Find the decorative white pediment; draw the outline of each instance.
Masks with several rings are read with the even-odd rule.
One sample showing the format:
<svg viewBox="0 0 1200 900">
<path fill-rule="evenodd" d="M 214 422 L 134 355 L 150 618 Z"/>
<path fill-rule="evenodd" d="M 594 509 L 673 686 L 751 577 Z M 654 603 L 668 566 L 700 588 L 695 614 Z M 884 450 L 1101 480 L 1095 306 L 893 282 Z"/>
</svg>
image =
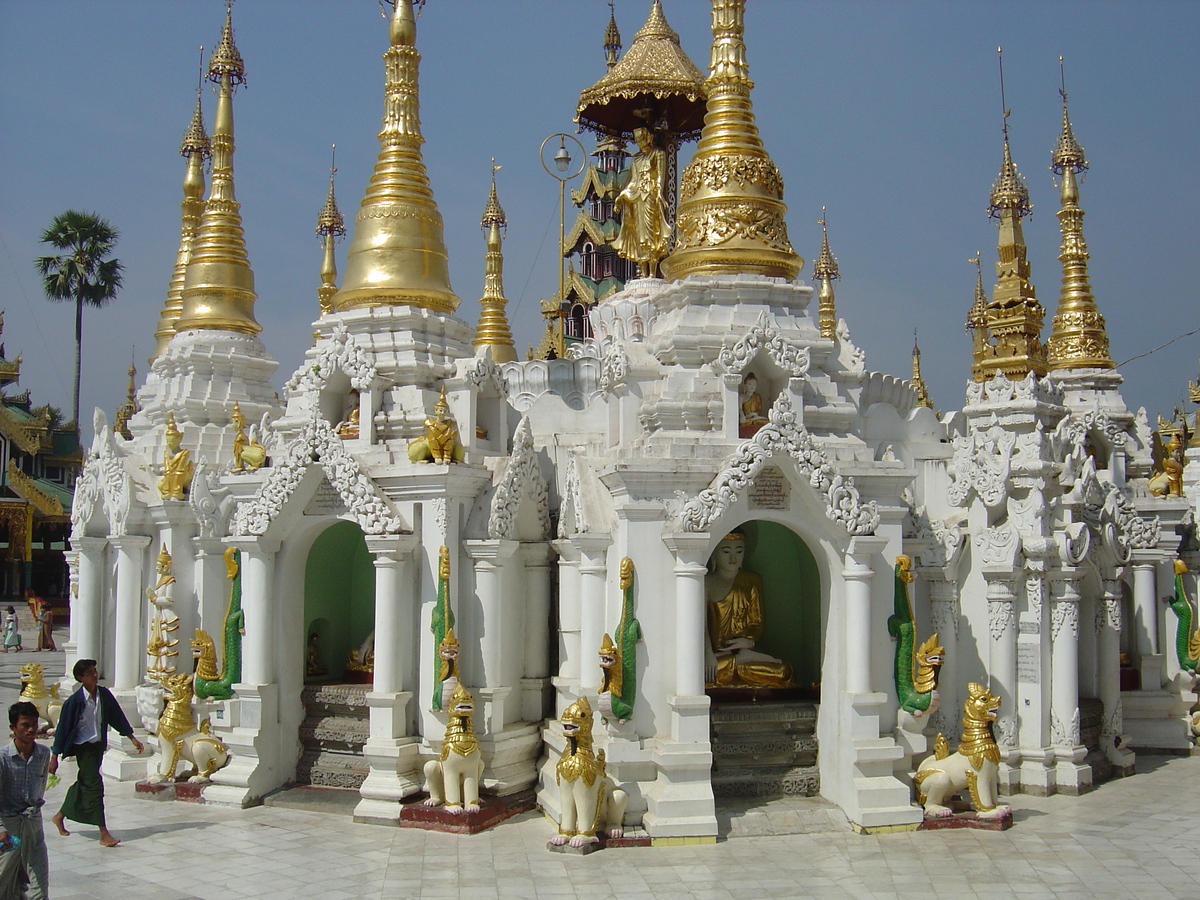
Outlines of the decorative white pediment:
<svg viewBox="0 0 1200 900">
<path fill-rule="evenodd" d="M 323 344 L 314 358 L 305 360 L 285 385 L 285 393 L 301 392 L 305 393 L 321 391 L 335 371 L 340 371 L 347 375 L 353 388 L 360 391 L 368 390 L 378 376 L 376 370 L 367 354 L 356 338 L 350 334 L 343 323 L 336 322 L 328 340 Z"/>
<path fill-rule="evenodd" d="M 568 460 L 557 528 L 557 538 L 564 539 L 573 534 L 585 531 L 580 493 L 580 484 L 576 458 L 572 453 Z"/>
<path fill-rule="evenodd" d="M 1064 403 L 1064 389 L 1047 378 L 1038 379 L 1034 373 L 1030 372 L 1020 380 L 1011 380 L 1002 373 L 998 373 L 992 378 L 983 382 L 968 381 L 966 392 L 966 406 L 972 406 L 984 403 L 993 404 L 1003 404 L 1032 400 L 1060 406 Z"/>
<path fill-rule="evenodd" d="M 539 540 L 547 540 L 550 535 L 547 483 L 541 472 L 534 446 L 531 423 L 527 416 L 522 418 L 514 434 L 513 449 L 502 474 L 491 504 L 488 525 L 489 538 L 496 540 L 518 540 L 518 515 L 523 502 L 534 503 L 540 528 Z"/>
<path fill-rule="evenodd" d="M 863 503 L 851 477 L 839 474 L 805 428 L 798 423 L 788 392 L 781 392 L 769 411 L 769 422 L 752 437 L 741 443 L 708 488 L 682 505 L 679 512 L 679 529 L 686 532 L 705 531 L 720 518 L 751 484 L 772 456 L 791 455 L 799 472 L 806 477 L 813 488 L 824 496 L 827 516 L 853 535 L 872 535 L 881 520 L 874 501 Z"/>
<path fill-rule="evenodd" d="M 627 380 L 629 374 L 630 364 L 629 357 L 622 343 L 614 341 L 610 345 L 602 360 L 602 364 L 599 381 L 599 386 L 602 391 L 610 391 Z"/>
<path fill-rule="evenodd" d="M 715 367 L 720 372 L 742 375 L 760 350 L 765 350 L 772 361 L 790 377 L 799 378 L 807 374 L 811 363 L 809 348 L 792 342 L 783 337 L 773 318 L 764 311 L 760 315 L 755 325 L 733 345 L 723 347 L 718 356 Z"/>
<path fill-rule="evenodd" d="M 953 565 L 957 560 L 965 542 L 965 533 L 959 524 L 948 524 L 945 520 L 931 518 L 925 506 L 910 508 L 904 519 L 904 538 L 906 545 L 911 541 L 914 545 L 914 555 L 919 561 L 921 565 L 942 568 Z"/>
<path fill-rule="evenodd" d="M 199 538 L 221 538 L 227 533 L 229 519 L 234 503 L 228 488 L 221 485 L 221 473 L 219 469 L 210 469 L 206 458 L 201 457 L 195 467 L 192 481 L 189 490 L 188 501 L 197 521 Z"/>
<path fill-rule="evenodd" d="M 400 533 L 404 523 L 374 482 L 363 472 L 358 462 L 346 449 L 343 441 L 326 421 L 313 417 L 304 427 L 299 436 L 288 444 L 274 463 L 266 480 L 252 499 L 239 505 L 233 517 L 231 532 L 236 535 L 262 535 L 280 513 L 314 461 L 320 465 L 329 481 L 355 520 L 366 534 L 374 535 Z"/>
<path fill-rule="evenodd" d="M 496 396 L 507 399 L 509 389 L 500 366 L 489 355 L 472 357 L 458 362 L 458 376 L 475 388 L 477 393 L 487 396 Z"/>
<path fill-rule="evenodd" d="M 125 534 L 132 506 L 133 484 L 123 465 L 123 454 L 118 447 L 104 411 L 97 407 L 94 413 L 94 440 L 75 488 L 71 517 L 73 535 L 81 536 L 86 532 L 87 524 L 102 508 L 108 534 Z"/>
</svg>

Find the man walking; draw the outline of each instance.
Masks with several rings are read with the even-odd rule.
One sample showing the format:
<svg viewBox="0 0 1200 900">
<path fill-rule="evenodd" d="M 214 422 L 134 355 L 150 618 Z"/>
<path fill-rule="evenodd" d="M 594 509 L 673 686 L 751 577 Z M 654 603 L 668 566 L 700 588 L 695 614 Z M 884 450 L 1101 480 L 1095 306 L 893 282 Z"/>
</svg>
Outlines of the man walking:
<svg viewBox="0 0 1200 900">
<path fill-rule="evenodd" d="M 21 700 L 10 707 L 9 714 L 12 741 L 0 749 L 0 850 L 0 898 L 43 900 L 48 897 L 48 855 L 44 837 L 41 813 L 49 770 L 50 750 L 35 741 L 39 723 L 39 715 L 35 704 Z"/>
<path fill-rule="evenodd" d="M 60 811 L 51 817 L 60 835 L 69 835 L 63 819 L 99 826 L 100 844 L 106 847 L 116 846 L 120 841 L 107 830 L 103 799 L 103 781 L 100 770 L 103 754 L 107 748 L 107 733 L 110 725 L 120 734 L 129 738 L 139 753 L 143 752 L 143 744 L 133 735 L 133 730 L 115 698 L 107 688 L 99 686 L 97 664 L 94 659 L 80 659 L 74 664 L 73 675 L 82 686 L 63 703 L 49 765 L 50 774 L 57 771 L 59 757 L 75 756 L 78 766 L 77 781 L 69 788 Z"/>
</svg>

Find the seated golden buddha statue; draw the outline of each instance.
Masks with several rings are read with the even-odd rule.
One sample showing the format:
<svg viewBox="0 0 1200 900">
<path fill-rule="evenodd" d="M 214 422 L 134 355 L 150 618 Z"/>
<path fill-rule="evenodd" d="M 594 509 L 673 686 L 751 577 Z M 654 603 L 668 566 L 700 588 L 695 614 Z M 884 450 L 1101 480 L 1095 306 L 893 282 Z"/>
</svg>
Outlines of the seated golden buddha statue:
<svg viewBox="0 0 1200 900">
<path fill-rule="evenodd" d="M 182 433 L 177 428 L 173 413 L 168 413 L 164 453 L 163 474 L 158 483 L 158 490 L 164 499 L 182 500 L 192 478 L 194 467 L 190 460 L 190 451 L 181 448 Z"/>
<path fill-rule="evenodd" d="M 705 681 L 709 687 L 787 687 L 794 685 L 791 665 L 754 648 L 764 629 L 763 585 L 760 575 L 742 569 L 746 551 L 746 534 L 735 530 L 720 541 L 710 560 L 710 571 L 705 580 L 708 640 L 705 649 Z"/>
<path fill-rule="evenodd" d="M 769 421 L 765 415 L 763 399 L 757 390 L 758 382 L 754 372 L 748 372 L 744 379 L 742 386 L 742 392 L 745 398 L 741 403 L 739 409 L 739 438 L 745 438 L 751 437 Z"/>
<path fill-rule="evenodd" d="M 443 387 L 440 397 L 434 407 L 434 416 L 425 419 L 426 435 L 409 443 L 408 457 L 411 462 L 457 463 L 465 461 L 465 449 L 459 439 L 458 427 L 454 419 L 449 416 L 449 408 Z"/>
</svg>

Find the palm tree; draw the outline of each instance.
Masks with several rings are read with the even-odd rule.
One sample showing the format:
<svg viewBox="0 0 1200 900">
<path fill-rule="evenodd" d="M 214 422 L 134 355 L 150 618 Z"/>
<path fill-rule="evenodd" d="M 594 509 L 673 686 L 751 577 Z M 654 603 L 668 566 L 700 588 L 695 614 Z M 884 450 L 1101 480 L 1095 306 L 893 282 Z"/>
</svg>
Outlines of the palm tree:
<svg viewBox="0 0 1200 900">
<path fill-rule="evenodd" d="M 82 315 L 84 304 L 101 308 L 115 297 L 122 283 L 122 263 L 110 257 L 119 237 L 118 231 L 109 223 L 95 214 L 69 210 L 57 215 L 40 238 L 41 242 L 66 252 L 62 255 L 40 257 L 34 263 L 43 277 L 43 288 L 48 300 L 74 301 L 76 305 L 75 341 L 76 346 L 73 403 L 74 426 L 77 437 L 80 433 L 79 418 L 82 330 Z"/>
</svg>

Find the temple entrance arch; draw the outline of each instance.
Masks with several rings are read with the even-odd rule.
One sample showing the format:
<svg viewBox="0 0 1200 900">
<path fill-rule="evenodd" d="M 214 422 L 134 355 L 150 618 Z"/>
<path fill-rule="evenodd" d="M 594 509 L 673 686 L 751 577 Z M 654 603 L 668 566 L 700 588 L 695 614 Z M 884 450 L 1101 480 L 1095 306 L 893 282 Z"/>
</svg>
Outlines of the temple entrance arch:
<svg viewBox="0 0 1200 900">
<path fill-rule="evenodd" d="M 337 521 L 318 536 L 309 551 L 305 566 L 304 593 L 304 648 L 297 648 L 297 658 L 308 660 L 310 635 L 316 633 L 316 659 L 327 672 L 318 680 L 333 681 L 346 680 L 346 670 L 351 650 L 358 650 L 374 629 L 375 573 L 372 557 L 366 546 L 364 533 L 356 522 Z"/>
</svg>

